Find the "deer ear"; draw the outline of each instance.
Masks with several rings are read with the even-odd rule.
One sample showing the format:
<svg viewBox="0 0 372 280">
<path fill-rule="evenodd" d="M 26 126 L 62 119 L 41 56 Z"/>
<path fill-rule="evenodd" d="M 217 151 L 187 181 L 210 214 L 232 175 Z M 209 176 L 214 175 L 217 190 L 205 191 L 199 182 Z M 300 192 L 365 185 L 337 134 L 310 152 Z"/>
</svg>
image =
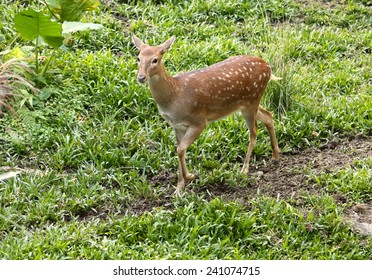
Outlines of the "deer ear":
<svg viewBox="0 0 372 280">
<path fill-rule="evenodd" d="M 157 47 L 160 53 L 163 54 L 170 49 L 176 38 L 177 37 L 173 36 L 172 37 L 162 44 Z"/>
<path fill-rule="evenodd" d="M 135 46 L 140 50 L 144 47 L 146 46 L 140 39 L 133 34 L 132 35 L 132 41 Z"/>
</svg>

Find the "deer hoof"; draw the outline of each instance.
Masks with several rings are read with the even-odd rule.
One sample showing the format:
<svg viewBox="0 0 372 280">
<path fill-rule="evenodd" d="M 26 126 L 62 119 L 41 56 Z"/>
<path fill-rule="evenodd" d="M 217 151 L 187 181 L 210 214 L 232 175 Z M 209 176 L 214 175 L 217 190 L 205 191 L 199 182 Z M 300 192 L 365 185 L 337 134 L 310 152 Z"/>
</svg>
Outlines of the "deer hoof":
<svg viewBox="0 0 372 280">
<path fill-rule="evenodd" d="M 193 180 L 197 178 L 198 176 L 195 174 L 190 173 L 186 175 L 185 178 L 187 180 Z"/>
<path fill-rule="evenodd" d="M 249 170 L 249 166 L 244 164 L 241 170 L 241 174 L 242 173 L 247 175 Z"/>
<path fill-rule="evenodd" d="M 279 158 L 272 158 L 272 162 L 274 165 L 278 165 L 279 163 Z"/>
<path fill-rule="evenodd" d="M 183 188 L 179 188 L 178 185 L 175 191 L 174 190 L 174 195 L 177 197 L 181 197 L 183 193 Z"/>
<path fill-rule="evenodd" d="M 182 181 L 178 182 L 177 186 L 174 193 L 176 195 L 174 196 L 180 197 L 182 195 L 185 185 L 185 183 L 183 179 Z"/>
</svg>

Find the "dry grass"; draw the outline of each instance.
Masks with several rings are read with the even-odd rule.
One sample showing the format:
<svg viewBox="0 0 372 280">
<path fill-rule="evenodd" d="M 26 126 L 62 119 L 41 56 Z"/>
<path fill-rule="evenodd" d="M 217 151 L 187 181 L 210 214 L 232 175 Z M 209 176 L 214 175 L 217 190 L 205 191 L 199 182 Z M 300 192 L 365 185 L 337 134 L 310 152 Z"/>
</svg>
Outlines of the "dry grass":
<svg viewBox="0 0 372 280">
<path fill-rule="evenodd" d="M 24 62 L 24 59 L 17 58 L 13 58 L 5 62 L 0 62 L 0 117 L 3 115 L 2 108 L 9 110 L 13 115 L 15 112 L 13 106 L 12 108 L 11 98 L 17 96 L 21 96 L 20 88 L 26 88 L 33 92 L 37 94 L 38 90 L 25 76 L 24 78 L 25 73 L 33 74 L 33 70 Z"/>
</svg>

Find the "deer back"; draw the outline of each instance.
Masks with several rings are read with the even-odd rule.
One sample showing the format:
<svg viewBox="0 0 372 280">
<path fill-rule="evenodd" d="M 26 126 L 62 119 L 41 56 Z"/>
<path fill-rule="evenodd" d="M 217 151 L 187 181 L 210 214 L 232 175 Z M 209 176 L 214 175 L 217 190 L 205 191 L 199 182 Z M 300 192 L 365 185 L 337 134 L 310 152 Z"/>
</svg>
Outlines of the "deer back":
<svg viewBox="0 0 372 280">
<path fill-rule="evenodd" d="M 259 103 L 263 93 L 271 76 L 271 68 L 266 62 L 259 58 L 247 56 L 236 56 L 208 67 L 186 73 L 182 73 L 174 77 L 177 83 L 179 97 L 178 102 L 182 103 L 183 107 L 193 108 L 196 111 L 204 111 L 209 122 L 218 119 L 239 109 L 240 106 L 249 106 L 256 107 Z"/>
</svg>

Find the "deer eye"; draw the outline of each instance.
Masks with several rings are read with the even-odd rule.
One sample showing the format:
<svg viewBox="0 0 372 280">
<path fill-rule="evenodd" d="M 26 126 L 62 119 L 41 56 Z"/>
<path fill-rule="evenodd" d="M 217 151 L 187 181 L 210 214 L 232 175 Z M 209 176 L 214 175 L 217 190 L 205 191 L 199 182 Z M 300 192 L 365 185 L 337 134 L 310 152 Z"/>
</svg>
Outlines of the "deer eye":
<svg viewBox="0 0 372 280">
<path fill-rule="evenodd" d="M 158 59 L 156 58 L 155 57 L 152 61 L 152 64 L 157 64 L 158 63 Z"/>
<path fill-rule="evenodd" d="M 137 62 L 140 63 L 140 59 L 141 58 L 137 57 Z"/>
</svg>

